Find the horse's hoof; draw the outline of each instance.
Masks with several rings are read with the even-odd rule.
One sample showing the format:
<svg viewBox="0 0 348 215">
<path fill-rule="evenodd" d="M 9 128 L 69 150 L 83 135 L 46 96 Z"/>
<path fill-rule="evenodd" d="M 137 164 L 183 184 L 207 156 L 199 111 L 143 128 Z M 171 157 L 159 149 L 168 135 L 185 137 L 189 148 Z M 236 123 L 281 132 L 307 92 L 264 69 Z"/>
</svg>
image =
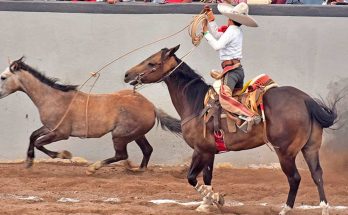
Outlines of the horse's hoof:
<svg viewBox="0 0 348 215">
<path fill-rule="evenodd" d="M 72 153 L 68 152 L 70 151 L 62 150 L 64 151 L 59 152 L 57 156 L 57 158 L 66 159 L 71 159 L 72 157 Z"/>
<path fill-rule="evenodd" d="M 93 175 L 96 171 L 97 170 L 93 170 L 87 169 L 85 173 L 87 174 L 85 175 Z"/>
<path fill-rule="evenodd" d="M 127 170 L 132 172 L 135 173 L 141 173 L 146 171 L 146 168 L 127 168 Z"/>
<path fill-rule="evenodd" d="M 211 213 L 219 213 L 221 212 L 219 208 L 215 205 L 209 204 L 201 204 L 200 206 L 196 208 L 196 211 L 200 212 Z"/>
<path fill-rule="evenodd" d="M 33 165 L 33 159 L 31 158 L 27 158 L 26 163 L 26 168 L 28 169 L 32 167 Z"/>
<path fill-rule="evenodd" d="M 219 203 L 219 206 L 223 206 L 225 203 L 224 196 L 226 195 L 218 193 L 217 193 L 213 194 L 217 196 L 213 198 L 215 199 L 213 200 L 215 200 L 218 205 Z"/>
<path fill-rule="evenodd" d="M 125 168 L 128 169 L 133 169 L 134 168 L 135 170 L 135 165 L 133 165 L 131 161 L 127 159 L 125 160 L 122 161 L 122 162 Z"/>
<path fill-rule="evenodd" d="M 323 208 L 322 211 L 322 215 L 329 215 L 329 208 L 327 207 L 328 208 Z"/>
<path fill-rule="evenodd" d="M 285 205 L 280 212 L 279 215 L 286 215 L 292 208 L 287 205 Z"/>
<path fill-rule="evenodd" d="M 322 208 L 322 215 L 329 215 L 329 204 L 324 202 L 323 200 L 322 203 L 321 201 L 319 206 Z"/>
<path fill-rule="evenodd" d="M 89 166 L 88 167 L 86 171 L 87 176 L 88 175 L 91 175 L 95 173 L 96 171 L 102 167 L 102 165 L 103 165 L 101 161 L 98 161 L 93 164 Z"/>
<path fill-rule="evenodd" d="M 88 166 L 87 171 L 86 169 L 86 174 L 89 175 L 91 175 L 95 173 L 97 169 L 95 167 L 93 163 L 92 165 Z"/>
</svg>

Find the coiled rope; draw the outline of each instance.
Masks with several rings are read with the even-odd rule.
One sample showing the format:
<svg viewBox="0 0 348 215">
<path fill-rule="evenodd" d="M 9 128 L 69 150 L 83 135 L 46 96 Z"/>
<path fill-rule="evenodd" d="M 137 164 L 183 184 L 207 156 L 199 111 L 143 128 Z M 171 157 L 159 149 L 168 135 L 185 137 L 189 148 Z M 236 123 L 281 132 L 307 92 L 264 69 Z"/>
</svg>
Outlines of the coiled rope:
<svg viewBox="0 0 348 215">
<path fill-rule="evenodd" d="M 204 9 L 200 14 L 195 16 L 189 27 L 189 34 L 192 40 L 192 44 L 197 47 L 200 43 L 202 38 L 203 38 L 203 33 L 204 32 L 200 31 L 197 36 L 197 31 L 202 24 L 202 22 L 207 21 L 207 18 L 205 13 L 203 13 Z"/>
</svg>

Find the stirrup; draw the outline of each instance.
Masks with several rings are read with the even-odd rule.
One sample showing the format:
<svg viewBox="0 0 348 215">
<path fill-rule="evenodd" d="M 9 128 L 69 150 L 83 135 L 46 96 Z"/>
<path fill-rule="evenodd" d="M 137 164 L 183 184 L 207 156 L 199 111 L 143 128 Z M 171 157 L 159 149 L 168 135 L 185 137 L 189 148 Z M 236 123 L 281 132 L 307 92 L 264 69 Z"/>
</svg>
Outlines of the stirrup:
<svg viewBox="0 0 348 215">
<path fill-rule="evenodd" d="M 255 116 L 249 117 L 239 116 L 240 119 L 245 120 L 242 125 L 238 126 L 237 124 L 237 127 L 245 133 L 249 132 L 254 124 L 259 124 L 261 121 L 261 117 L 259 116 Z"/>
<path fill-rule="evenodd" d="M 248 123 L 249 125 L 248 121 L 244 121 L 242 124 L 242 125 L 239 126 L 237 125 L 238 128 L 245 133 L 249 132 L 248 131 Z"/>
</svg>

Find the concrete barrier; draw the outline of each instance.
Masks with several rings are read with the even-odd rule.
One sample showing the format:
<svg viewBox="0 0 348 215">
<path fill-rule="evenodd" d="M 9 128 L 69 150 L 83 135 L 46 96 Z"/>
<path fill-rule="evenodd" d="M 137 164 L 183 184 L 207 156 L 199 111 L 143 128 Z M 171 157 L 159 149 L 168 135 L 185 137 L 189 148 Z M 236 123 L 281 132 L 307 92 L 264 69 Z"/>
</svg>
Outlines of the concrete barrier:
<svg viewBox="0 0 348 215">
<path fill-rule="evenodd" d="M 64 82 L 77 84 L 82 83 L 89 77 L 89 72 L 93 72 L 111 60 L 137 47 L 173 33 L 185 26 L 192 20 L 192 14 L 119 14 L 83 13 L 22 12 L 8 11 L 0 4 L 0 71 L 8 66 L 6 58 L 16 59 L 24 55 L 28 58 L 26 62 L 44 72 L 49 76 L 60 78 Z M 347 39 L 348 31 L 347 27 L 348 17 L 271 16 L 258 15 L 254 17 L 259 22 L 260 28 L 243 28 L 245 37 L 243 62 L 247 80 L 261 73 L 268 73 L 281 85 L 292 85 L 314 96 L 322 95 L 324 97 L 333 89 L 344 85 L 348 76 L 346 63 L 348 54 Z M 31 132 L 40 127 L 40 120 L 36 108 L 26 95 L 20 92 L 0 100 L 0 160 L 25 158 Z M 148 56 L 164 47 L 170 47 L 180 44 L 179 58 L 193 46 L 186 30 L 180 34 L 168 40 L 159 43 L 137 52 L 113 64 L 105 70 L 95 88 L 94 93 L 109 92 L 131 87 L 123 83 L 124 72 Z M 147 137 L 155 149 L 150 163 L 174 164 L 189 161 L 192 151 L 184 141 L 158 128 L 154 128 Z M 101 138 L 80 140 L 75 138 L 51 144 L 48 148 L 60 150 L 68 149 L 76 156 L 84 157 L 90 160 L 99 160 L 113 156 L 114 152 L 110 135 Z M 211 69 L 220 67 L 217 53 L 203 40 L 201 44 L 185 61 L 204 76 L 207 82 L 213 82 L 208 73 Z M 276 155 L 265 146 L 256 149 L 240 152 L 232 152 L 218 156 L 217 161 L 228 161 L 240 166 L 252 163 L 268 163 L 277 161 Z M 165 84 L 153 84 L 139 90 L 157 106 L 174 116 L 178 116 L 172 105 Z M 130 160 L 140 161 L 141 151 L 132 142 L 129 147 Z M 217 15 L 217 22 L 223 24 L 227 21 L 221 15 Z M 38 152 L 39 158 L 44 155 Z"/>
</svg>

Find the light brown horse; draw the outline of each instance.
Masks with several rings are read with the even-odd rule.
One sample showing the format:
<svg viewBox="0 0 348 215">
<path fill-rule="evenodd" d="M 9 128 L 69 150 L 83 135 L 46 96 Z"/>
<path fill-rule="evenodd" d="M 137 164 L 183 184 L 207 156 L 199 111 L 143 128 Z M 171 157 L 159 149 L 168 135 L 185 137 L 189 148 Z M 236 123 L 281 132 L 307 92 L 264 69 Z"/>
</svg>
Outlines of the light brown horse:
<svg viewBox="0 0 348 215">
<path fill-rule="evenodd" d="M 297 155 L 301 150 L 308 165 L 314 181 L 318 189 L 320 200 L 320 204 L 323 208 L 323 214 L 328 214 L 328 206 L 323 186 L 322 171 L 319 161 L 319 151 L 322 141 L 322 130 L 333 125 L 337 117 L 335 105 L 339 98 L 336 98 L 331 107 L 316 101 L 302 91 L 292 87 L 279 87 L 268 90 L 264 96 L 264 103 L 267 125 L 267 137 L 273 145 L 278 156 L 281 167 L 287 177 L 290 188 L 286 204 L 279 214 L 283 215 L 293 208 L 301 178 L 297 169 L 295 161 Z M 203 203 L 198 209 L 203 211 L 214 203 L 218 205 L 224 205 L 222 196 L 212 191 L 211 183 L 214 159 L 217 152 L 214 139 L 212 120 L 207 124 L 207 137 L 203 137 L 203 119 L 199 116 L 203 108 L 203 103 L 205 95 L 210 86 L 203 81 L 202 77 L 193 71 L 190 67 L 175 56 L 179 46 L 169 49 L 165 48 L 146 59 L 126 72 L 124 81 L 134 85 L 142 83 L 151 83 L 164 81 L 168 87 L 172 102 L 183 122 L 182 126 L 183 136 L 188 145 L 193 149 L 192 161 L 188 174 L 188 182 L 196 188 L 198 192 L 204 196 Z M 263 125 L 259 124 L 253 128 L 251 132 L 245 133 L 239 130 L 235 133 L 225 133 L 224 139 L 229 151 L 235 151 L 251 149 L 265 144 L 263 137 Z M 203 170 L 203 180 L 205 185 L 200 185 L 197 180 L 197 176 Z M 222 121 L 222 127 L 226 132 L 227 128 L 226 122 Z"/>
<path fill-rule="evenodd" d="M 35 148 L 45 153 L 52 158 L 56 158 L 71 159 L 71 153 L 67 151 L 60 152 L 60 153 L 48 150 L 43 146 L 54 142 L 66 139 L 70 137 L 93 138 L 99 138 L 107 133 L 111 132 L 115 151 L 115 156 L 89 166 L 87 173 L 91 174 L 104 165 L 123 160 L 128 159 L 127 144 L 134 140 L 140 148 L 143 154 L 143 158 L 140 166 L 140 170 L 144 170 L 147 166 L 153 149 L 144 135 L 154 126 L 156 117 L 160 122 L 163 128 L 166 128 L 177 134 L 181 133 L 180 121 L 171 117 L 160 110 L 155 108 L 153 104 L 140 94 L 131 90 L 124 90 L 110 94 L 91 94 L 89 98 L 88 107 L 88 113 L 86 119 L 86 105 L 88 94 L 82 92 L 77 90 L 77 86 L 71 85 L 65 85 L 57 83 L 57 79 L 48 78 L 41 73 L 24 63 L 21 58 L 10 65 L 0 76 L 0 98 L 7 96 L 16 91 L 22 91 L 29 96 L 38 109 L 43 126 L 31 134 L 29 146 L 27 153 L 27 167 L 31 167 L 33 163 Z"/>
</svg>

